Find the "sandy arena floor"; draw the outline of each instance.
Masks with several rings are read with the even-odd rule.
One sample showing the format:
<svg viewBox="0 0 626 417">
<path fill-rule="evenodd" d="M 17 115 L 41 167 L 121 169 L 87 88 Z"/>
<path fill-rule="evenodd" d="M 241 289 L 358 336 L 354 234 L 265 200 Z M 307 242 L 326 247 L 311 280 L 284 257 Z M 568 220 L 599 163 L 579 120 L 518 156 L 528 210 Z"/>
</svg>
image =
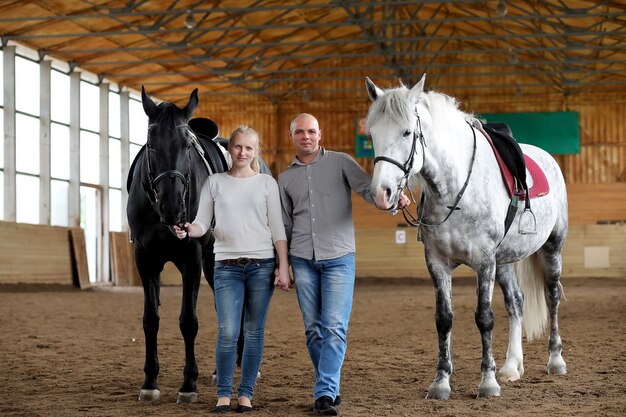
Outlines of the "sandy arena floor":
<svg viewBox="0 0 626 417">
<path fill-rule="evenodd" d="M 444 402 L 423 399 L 435 373 L 437 352 L 433 291 L 429 281 L 358 281 L 342 380 L 342 416 L 418 416 L 430 414 L 442 416 L 534 416 L 626 416 L 626 280 L 592 279 L 572 279 L 563 281 L 567 299 L 561 305 L 560 324 L 569 374 L 559 377 L 545 374 L 547 337 L 525 345 L 525 376 L 519 381 L 502 385 L 502 397 L 476 400 L 481 354 L 479 334 L 474 323 L 475 288 L 471 280 L 458 279 L 453 286 L 454 321 L 453 346 L 455 368 L 452 399 Z M 200 332 L 196 344 L 200 371 L 198 403 L 190 405 L 176 405 L 177 390 L 182 381 L 183 343 L 178 328 L 181 289 L 169 286 L 162 290 L 161 327 L 159 338 L 161 400 L 153 404 L 136 400 L 143 378 L 142 291 L 138 288 L 119 288 L 82 291 L 67 287 L 13 286 L 0 286 L 0 416 L 207 416 L 216 399 L 215 386 L 210 383 L 216 336 L 216 322 L 211 291 L 203 284 L 199 304 Z M 314 374 L 305 347 L 302 321 L 294 292 L 275 292 L 266 329 L 265 357 L 254 400 L 255 416 L 308 416 Z M 494 308 L 495 312 L 494 351 L 498 367 L 503 364 L 508 340 L 507 321 L 500 290 L 496 287 Z"/>
</svg>

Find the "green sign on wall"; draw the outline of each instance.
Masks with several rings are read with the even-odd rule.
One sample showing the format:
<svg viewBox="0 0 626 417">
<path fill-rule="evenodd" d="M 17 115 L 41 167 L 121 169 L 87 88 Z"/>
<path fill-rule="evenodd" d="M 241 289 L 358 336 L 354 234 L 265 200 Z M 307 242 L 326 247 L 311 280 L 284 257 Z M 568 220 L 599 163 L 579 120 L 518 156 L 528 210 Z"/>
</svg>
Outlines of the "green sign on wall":
<svg viewBox="0 0 626 417">
<path fill-rule="evenodd" d="M 530 112 L 528 113 L 498 113 L 482 114 L 477 116 L 485 123 L 492 122 L 501 122 L 509 125 L 513 133 L 514 138 L 520 143 L 532 144 L 541 148 L 552 154 L 575 154 L 580 153 L 579 112 Z"/>
<path fill-rule="evenodd" d="M 372 142 L 371 138 L 367 135 L 365 127 L 365 117 L 355 117 L 355 153 L 356 157 L 372 158 L 375 156 Z"/>
</svg>

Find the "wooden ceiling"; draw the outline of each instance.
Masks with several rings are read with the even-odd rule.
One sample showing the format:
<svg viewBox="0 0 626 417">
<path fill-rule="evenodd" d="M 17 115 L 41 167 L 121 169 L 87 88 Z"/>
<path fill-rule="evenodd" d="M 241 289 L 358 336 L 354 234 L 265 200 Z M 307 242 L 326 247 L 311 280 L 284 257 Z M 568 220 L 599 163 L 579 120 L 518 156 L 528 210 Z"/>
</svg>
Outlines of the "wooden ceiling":
<svg viewBox="0 0 626 417">
<path fill-rule="evenodd" d="M 276 103 L 298 96 L 305 100 L 326 97 L 364 95 L 364 77 L 368 76 L 383 87 L 397 84 L 397 79 L 412 85 L 424 72 L 428 73 L 429 86 L 456 94 L 488 94 L 511 95 L 555 93 L 565 95 L 591 91 L 626 95 L 626 2 L 598 0 L 403 1 L 305 0 L 294 1 L 252 0 L 195 1 L 191 0 L 146 1 L 142 0 L 62 0 L 40 1 L 0 1 L 0 36 L 3 46 L 14 42 L 39 50 L 41 59 L 56 58 L 123 86 L 139 90 L 143 84 L 154 95 L 163 98 L 186 95 L 197 86 L 208 98 L 251 97 Z"/>
</svg>

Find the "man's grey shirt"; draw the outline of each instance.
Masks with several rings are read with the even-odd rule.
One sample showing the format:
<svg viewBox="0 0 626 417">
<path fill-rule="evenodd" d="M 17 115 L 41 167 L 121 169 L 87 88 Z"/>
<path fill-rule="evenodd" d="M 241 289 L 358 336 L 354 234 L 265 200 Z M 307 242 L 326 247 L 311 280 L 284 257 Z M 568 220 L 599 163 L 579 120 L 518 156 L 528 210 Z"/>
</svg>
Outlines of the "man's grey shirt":
<svg viewBox="0 0 626 417">
<path fill-rule="evenodd" d="M 355 252 L 355 237 L 352 216 L 352 207 L 351 192 L 354 191 L 373 205 L 373 197 L 370 191 L 371 178 L 352 157 L 344 153 L 329 151 L 321 147 L 316 157 L 310 164 L 303 164 L 296 157 L 290 166 L 280 175 L 278 180 L 283 214 L 283 218 L 291 255 L 307 259 L 325 260 L 337 258 Z"/>
</svg>

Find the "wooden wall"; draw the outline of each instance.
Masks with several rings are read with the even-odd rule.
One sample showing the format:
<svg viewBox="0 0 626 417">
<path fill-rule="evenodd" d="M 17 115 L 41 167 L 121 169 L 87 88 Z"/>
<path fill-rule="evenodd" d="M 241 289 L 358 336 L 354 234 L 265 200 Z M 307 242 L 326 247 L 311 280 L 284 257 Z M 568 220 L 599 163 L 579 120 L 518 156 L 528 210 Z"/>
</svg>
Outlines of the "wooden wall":
<svg viewBox="0 0 626 417">
<path fill-rule="evenodd" d="M 614 194 L 621 193 L 620 207 L 607 205 L 602 208 L 600 203 L 592 205 L 591 212 L 574 204 L 570 213 L 570 227 L 563 253 L 563 277 L 613 277 L 626 278 L 626 183 L 616 187 L 601 187 L 606 192 Z M 357 253 L 357 276 L 366 277 L 404 278 L 408 277 L 427 278 L 428 274 L 423 253 L 423 244 L 417 241 L 416 229 L 408 226 L 400 213 L 394 216 L 376 209 L 357 196 L 353 195 L 354 220 L 356 231 Z M 570 192 L 569 203 L 595 197 L 592 190 L 583 189 Z M 601 255 L 608 252 L 609 266 L 595 267 L 588 256 L 597 256 L 596 248 Z M 465 277 L 475 276 L 470 268 L 463 266 L 456 270 L 454 276 Z M 406 244 L 395 244 L 395 230 L 403 230 L 406 234 Z M 620 220 L 620 224 L 594 224 L 607 218 Z"/>
<path fill-rule="evenodd" d="M 626 183 L 626 97 L 607 98 L 590 95 L 570 96 L 549 96 L 494 97 L 486 95 L 478 96 L 459 97 L 462 109 L 470 113 L 554 111 L 575 111 L 580 113 L 581 153 L 573 155 L 560 155 L 556 157 L 563 171 L 567 184 Z M 354 128 L 355 118 L 365 116 L 370 103 L 364 91 L 355 97 L 334 100 L 305 102 L 292 99 L 284 103 L 258 103 L 258 97 L 250 96 L 251 107 L 247 109 L 245 102 L 219 103 L 201 102 L 196 115 L 215 119 L 221 127 L 221 136 L 227 136 L 238 124 L 245 123 L 259 131 L 263 142 L 264 157 L 271 165 L 275 174 L 283 170 L 293 158 L 292 146 L 287 135 L 290 120 L 300 112 L 310 112 L 318 118 L 322 132 L 322 145 L 328 148 L 353 154 L 355 145 Z M 371 159 L 359 158 L 359 163 L 367 170 L 371 172 L 374 163 Z"/>
</svg>

